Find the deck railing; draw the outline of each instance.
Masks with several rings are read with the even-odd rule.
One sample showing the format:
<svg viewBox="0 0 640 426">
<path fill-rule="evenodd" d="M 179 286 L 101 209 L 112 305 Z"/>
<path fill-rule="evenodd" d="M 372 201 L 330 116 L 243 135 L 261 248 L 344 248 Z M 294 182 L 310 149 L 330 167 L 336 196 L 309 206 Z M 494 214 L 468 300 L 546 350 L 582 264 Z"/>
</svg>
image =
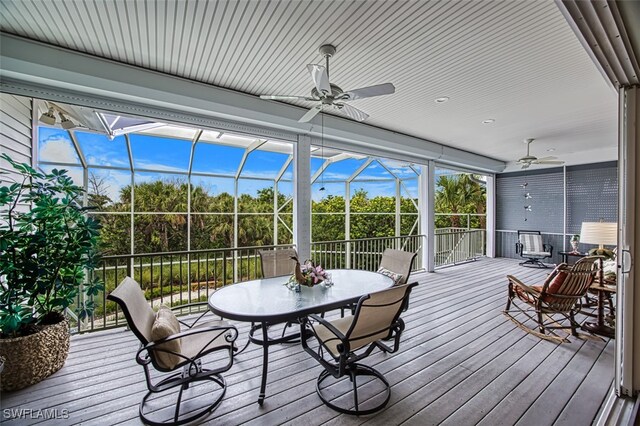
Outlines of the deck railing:
<svg viewBox="0 0 640 426">
<path fill-rule="evenodd" d="M 235 282 L 245 281 L 261 277 L 261 266 L 258 251 L 279 248 L 290 248 L 294 245 L 273 245 L 223 249 L 198 250 L 143 254 L 107 256 L 103 257 L 99 268 L 93 272 L 105 283 L 105 291 L 89 299 L 95 306 L 94 316 L 83 322 L 72 321 L 73 329 L 80 332 L 99 330 L 124 325 L 126 320 L 116 304 L 106 299 L 107 294 L 111 291 L 127 276 L 134 278 L 141 286 L 147 299 L 155 307 L 164 304 L 179 306 L 207 300 L 208 296 L 217 289 Z M 314 261 L 329 269 L 346 268 L 376 270 L 384 249 L 388 247 L 418 252 L 422 249 L 424 236 L 373 238 L 342 241 L 329 241 L 312 243 L 311 254 Z M 419 255 L 413 268 L 418 269 L 422 268 Z"/>
<path fill-rule="evenodd" d="M 100 267 L 93 272 L 104 282 L 106 291 L 90 299 L 96 306 L 93 317 L 82 323 L 76 323 L 77 331 L 91 331 L 119 326 L 126 322 L 122 314 L 115 303 L 106 300 L 106 296 L 127 276 L 134 278 L 139 284 L 154 307 L 163 304 L 178 306 L 207 300 L 209 294 L 221 287 L 237 282 L 259 278 L 261 274 L 261 267 L 258 250 L 293 247 L 293 245 L 251 246 L 250 247 L 183 251 L 127 255 L 103 256 Z"/>
<path fill-rule="evenodd" d="M 311 244 L 311 254 L 313 259 L 327 269 L 336 269 L 343 268 L 376 271 L 385 249 L 390 248 L 418 253 L 413 266 L 414 270 L 422 269 L 421 254 L 426 236 L 422 235 L 414 235 L 412 236 L 388 237 L 381 237 L 358 239 L 315 242 Z"/>
<path fill-rule="evenodd" d="M 486 231 L 482 229 L 452 228 L 436 228 L 434 245 L 435 253 L 435 265 L 436 267 L 456 264 L 476 259 L 486 254 Z"/>
</svg>

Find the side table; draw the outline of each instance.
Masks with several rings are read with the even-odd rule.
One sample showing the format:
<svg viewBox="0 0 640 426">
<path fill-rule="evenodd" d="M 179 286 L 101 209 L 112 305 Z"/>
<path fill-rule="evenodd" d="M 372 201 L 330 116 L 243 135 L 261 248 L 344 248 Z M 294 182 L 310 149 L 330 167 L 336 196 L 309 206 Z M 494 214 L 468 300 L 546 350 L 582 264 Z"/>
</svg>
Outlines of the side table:
<svg viewBox="0 0 640 426">
<path fill-rule="evenodd" d="M 604 285 L 599 281 L 591 285 L 590 290 L 598 293 L 598 301 L 596 322 L 585 322 L 582 326 L 583 329 L 592 333 L 611 338 L 615 338 L 615 329 L 605 324 L 605 316 L 604 312 L 605 298 L 609 299 L 611 295 L 616 293 L 616 288 L 611 286 Z M 611 315 L 615 315 L 612 311 Z"/>
<path fill-rule="evenodd" d="M 562 258 L 562 262 L 565 263 L 569 264 L 568 259 L 569 257 L 573 257 L 582 258 L 587 256 L 587 254 L 585 253 L 575 252 L 561 251 L 558 253 Z"/>
</svg>

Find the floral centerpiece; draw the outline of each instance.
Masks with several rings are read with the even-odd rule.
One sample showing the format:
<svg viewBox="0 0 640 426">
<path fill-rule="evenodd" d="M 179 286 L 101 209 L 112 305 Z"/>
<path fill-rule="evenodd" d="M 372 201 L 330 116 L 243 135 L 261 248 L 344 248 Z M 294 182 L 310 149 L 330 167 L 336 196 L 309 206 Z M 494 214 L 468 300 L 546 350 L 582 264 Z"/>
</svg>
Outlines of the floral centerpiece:
<svg viewBox="0 0 640 426">
<path fill-rule="evenodd" d="M 295 289 L 298 290 L 300 285 L 303 285 L 308 287 L 312 287 L 326 281 L 327 285 L 330 281 L 330 274 L 320 266 L 315 264 L 312 260 L 308 259 L 302 265 L 299 261 L 297 257 L 293 256 L 290 258 L 296 262 L 294 273 L 285 284 L 291 289 Z"/>
</svg>

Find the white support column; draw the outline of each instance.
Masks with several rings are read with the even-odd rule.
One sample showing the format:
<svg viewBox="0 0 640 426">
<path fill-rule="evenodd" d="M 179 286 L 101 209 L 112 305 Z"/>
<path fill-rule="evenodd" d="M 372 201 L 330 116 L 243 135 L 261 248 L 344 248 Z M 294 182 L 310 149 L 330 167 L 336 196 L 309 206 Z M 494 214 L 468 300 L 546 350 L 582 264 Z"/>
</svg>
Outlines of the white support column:
<svg viewBox="0 0 640 426">
<path fill-rule="evenodd" d="M 422 251 L 422 264 L 426 271 L 433 272 L 435 265 L 435 170 L 435 161 L 429 161 L 427 166 L 422 166 L 421 173 L 419 179 L 419 199 L 420 233 L 427 236 Z"/>
<path fill-rule="evenodd" d="M 395 236 L 397 237 L 401 236 L 401 183 L 400 179 L 396 177 L 395 187 L 396 191 L 395 208 Z M 401 241 L 398 239 L 396 239 L 396 249 L 400 249 L 401 245 Z"/>
<path fill-rule="evenodd" d="M 495 175 L 487 175 L 486 178 L 486 256 L 492 258 L 496 257 L 496 180 Z"/>
<path fill-rule="evenodd" d="M 350 211 L 351 189 L 351 182 L 346 180 L 345 185 L 345 240 L 349 241 L 351 238 L 350 234 L 351 218 Z M 351 243 L 347 241 L 345 251 L 346 249 L 346 258 L 345 267 L 350 270 L 351 266 Z"/>
<path fill-rule="evenodd" d="M 311 166 L 311 137 L 304 135 L 299 135 L 298 142 L 294 147 L 294 180 L 293 197 L 294 201 L 293 212 L 293 229 L 294 233 L 293 238 L 298 254 L 301 259 L 306 259 L 311 257 Z"/>
</svg>

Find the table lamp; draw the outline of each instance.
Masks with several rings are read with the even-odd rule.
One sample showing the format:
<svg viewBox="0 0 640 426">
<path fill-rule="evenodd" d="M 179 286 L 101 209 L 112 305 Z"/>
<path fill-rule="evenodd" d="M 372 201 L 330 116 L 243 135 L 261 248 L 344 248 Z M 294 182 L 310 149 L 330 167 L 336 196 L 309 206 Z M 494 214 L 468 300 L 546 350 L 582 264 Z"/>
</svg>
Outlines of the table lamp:
<svg viewBox="0 0 640 426">
<path fill-rule="evenodd" d="M 603 249 L 605 245 L 617 245 L 617 223 L 613 222 L 602 222 L 582 222 L 580 237 L 580 242 L 590 244 L 599 244 L 599 249 Z"/>
</svg>

